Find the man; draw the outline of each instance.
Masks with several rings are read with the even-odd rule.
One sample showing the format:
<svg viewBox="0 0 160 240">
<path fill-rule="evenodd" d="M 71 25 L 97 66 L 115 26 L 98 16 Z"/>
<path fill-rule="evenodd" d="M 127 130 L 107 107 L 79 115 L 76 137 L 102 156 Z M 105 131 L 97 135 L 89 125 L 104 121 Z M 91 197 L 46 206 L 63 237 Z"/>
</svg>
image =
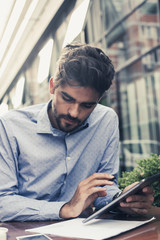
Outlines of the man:
<svg viewBox="0 0 160 240">
<path fill-rule="evenodd" d="M 118 119 L 116 114 L 112 109 L 98 104 L 105 91 L 109 89 L 114 75 L 114 68 L 109 58 L 100 49 L 85 45 L 68 45 L 64 49 L 58 63 L 54 79 L 50 78 L 50 93 L 53 94 L 53 99 L 49 103 L 32 106 L 19 110 L 14 110 L 10 111 L 0 119 L 0 207 L 1 211 L 0 218 L 1 221 L 10 221 L 47 220 L 77 217 L 86 209 L 93 204 L 97 208 L 101 208 L 108 202 L 112 201 L 120 191 L 118 188 L 117 183 L 119 165 L 118 154 L 118 145 L 119 139 L 118 132 Z M 151 188 L 148 187 L 143 189 L 143 194 L 129 197 L 125 203 L 121 203 L 121 210 L 132 213 L 145 214 L 151 206 L 153 201 L 153 193 Z M 116 176 L 115 182 L 109 181 Z"/>
</svg>

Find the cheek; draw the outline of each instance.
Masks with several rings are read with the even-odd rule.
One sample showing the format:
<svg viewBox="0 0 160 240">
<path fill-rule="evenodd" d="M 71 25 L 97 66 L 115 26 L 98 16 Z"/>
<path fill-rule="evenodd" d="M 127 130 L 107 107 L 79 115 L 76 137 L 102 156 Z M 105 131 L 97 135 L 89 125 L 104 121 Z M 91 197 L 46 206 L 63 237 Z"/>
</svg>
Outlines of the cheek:
<svg viewBox="0 0 160 240">
<path fill-rule="evenodd" d="M 56 103 L 56 108 L 58 113 L 61 114 L 67 114 L 68 112 L 68 108 L 69 108 L 68 104 L 65 103 L 61 101 L 60 101 Z"/>
<path fill-rule="evenodd" d="M 66 112 L 68 108 L 67 104 L 59 97 L 59 96 L 55 98 L 54 105 L 56 108 L 57 112 L 61 113 L 62 112 Z"/>
</svg>

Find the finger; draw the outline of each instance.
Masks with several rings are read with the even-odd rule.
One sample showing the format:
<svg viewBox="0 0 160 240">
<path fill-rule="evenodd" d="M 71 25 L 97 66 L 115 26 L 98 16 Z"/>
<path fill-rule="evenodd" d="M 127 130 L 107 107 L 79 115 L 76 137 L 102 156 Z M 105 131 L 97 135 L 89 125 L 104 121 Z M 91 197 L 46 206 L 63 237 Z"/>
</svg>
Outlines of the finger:
<svg viewBox="0 0 160 240">
<path fill-rule="evenodd" d="M 89 205 L 95 201 L 97 199 L 95 198 L 102 197 L 103 197 L 107 195 L 106 191 L 101 191 L 101 190 L 97 192 L 94 191 L 93 193 L 91 192 L 89 193 L 92 193 L 87 196 L 85 201 L 87 205 Z"/>
<path fill-rule="evenodd" d="M 142 190 L 143 193 L 147 193 L 154 194 L 154 191 L 152 187 L 148 186 L 146 188 L 145 186 Z"/>
<path fill-rule="evenodd" d="M 83 189 L 78 190 L 78 197 L 79 199 L 83 199 L 84 202 L 85 200 L 86 199 L 90 197 L 90 196 L 97 193 L 97 194 L 101 192 L 102 192 L 102 195 L 106 195 L 107 194 L 106 192 L 106 188 L 104 187 L 93 187 L 91 188 L 90 188 L 86 190 L 87 189 L 83 190 L 85 189 L 81 190 Z"/>
<path fill-rule="evenodd" d="M 86 193 L 91 189 L 95 187 L 97 190 L 98 192 L 98 189 L 96 188 L 108 185 L 113 185 L 114 183 L 107 180 L 100 180 L 94 179 L 96 180 L 91 181 L 87 183 L 88 182 L 83 182 L 83 181 L 79 184 L 77 190 L 78 188 L 78 191 L 82 193 L 82 192 L 86 192 Z M 103 188 L 101 189 L 106 190 L 106 188 Z"/>
<path fill-rule="evenodd" d="M 93 203 L 96 199 L 96 198 L 100 197 L 104 197 L 108 194 L 104 191 L 100 192 L 98 192 L 91 194 L 93 195 L 88 196 L 88 197 L 85 202 L 85 204 L 83 208 L 83 210 L 87 207 L 85 206 L 93 205 Z"/>
<path fill-rule="evenodd" d="M 128 196 L 130 197 L 126 198 L 126 202 L 130 203 L 131 202 L 148 202 L 148 201 L 153 203 L 154 199 L 153 195 L 151 194 L 146 195 L 142 194 L 138 194 L 140 195 L 136 195 Z"/>
<path fill-rule="evenodd" d="M 113 185 L 115 183 L 108 180 L 98 180 L 96 179 L 87 184 L 88 187 L 101 186 L 109 185 Z"/>
<path fill-rule="evenodd" d="M 115 176 L 105 173 L 94 173 L 88 177 L 87 180 L 89 181 L 93 181 L 95 179 L 101 179 L 108 180 L 113 178 Z"/>
<path fill-rule="evenodd" d="M 106 196 L 106 188 L 104 187 L 93 187 L 89 189 L 88 188 L 87 194 L 88 196 L 94 194 L 94 193 L 98 193 L 102 192 L 103 195 L 103 192 Z"/>
<path fill-rule="evenodd" d="M 119 207 L 118 209 L 123 212 L 131 215 L 138 215 L 141 214 L 139 215 L 147 214 L 149 211 L 149 209 L 145 209 L 133 208 L 129 208 Z"/>
<path fill-rule="evenodd" d="M 91 198 L 94 198 L 94 200 L 99 197 L 103 197 L 107 195 L 106 191 L 104 191 L 100 192 L 102 191 L 94 193 L 91 195 Z"/>
<path fill-rule="evenodd" d="M 127 203 L 121 202 L 120 205 L 121 207 L 133 209 L 133 208 L 140 209 L 150 209 L 152 205 L 152 203 L 148 201 L 149 202 L 137 202 Z"/>
<path fill-rule="evenodd" d="M 134 211 L 133 212 L 133 213 L 142 214 L 147 214 L 148 213 L 148 209 L 144 209 L 134 208 L 130 210 Z"/>
<path fill-rule="evenodd" d="M 95 173 L 93 174 L 86 179 L 84 179 L 81 183 L 80 181 L 80 185 L 79 183 L 80 187 L 87 187 L 87 188 L 89 187 L 101 185 L 113 185 L 114 183 L 113 181 L 109 181 L 109 179 L 113 179 L 115 177 L 113 176 L 108 174 L 102 173 Z"/>
</svg>

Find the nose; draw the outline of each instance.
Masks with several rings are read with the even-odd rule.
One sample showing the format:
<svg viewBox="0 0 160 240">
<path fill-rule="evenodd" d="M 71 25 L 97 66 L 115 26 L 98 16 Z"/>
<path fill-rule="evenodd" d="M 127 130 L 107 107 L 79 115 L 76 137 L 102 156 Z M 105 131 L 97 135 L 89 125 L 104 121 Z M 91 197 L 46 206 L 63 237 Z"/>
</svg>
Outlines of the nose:
<svg viewBox="0 0 160 240">
<path fill-rule="evenodd" d="M 77 103 L 73 103 L 75 104 L 71 104 L 69 108 L 69 111 L 68 111 L 71 117 L 76 118 L 77 118 L 80 112 L 79 104 Z"/>
</svg>

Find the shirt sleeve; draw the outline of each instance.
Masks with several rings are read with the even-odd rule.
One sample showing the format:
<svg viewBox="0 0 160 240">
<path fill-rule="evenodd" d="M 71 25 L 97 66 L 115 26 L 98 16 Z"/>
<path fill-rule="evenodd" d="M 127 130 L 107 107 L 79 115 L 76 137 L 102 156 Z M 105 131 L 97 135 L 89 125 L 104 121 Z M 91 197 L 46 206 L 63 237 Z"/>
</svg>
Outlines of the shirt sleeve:
<svg viewBox="0 0 160 240">
<path fill-rule="evenodd" d="M 8 135 L 1 120 L 0 121 L 0 184 L 0 210 L 1 214 L 0 215 L 0 221 L 22 221 L 43 220 L 47 220 L 60 219 L 59 214 L 60 209 L 66 202 L 50 202 L 43 200 L 39 200 L 28 198 L 27 196 L 23 196 L 19 195 L 18 184 L 18 163 L 17 159 L 18 155 L 18 146 L 16 146 L 16 141 L 12 135 L 12 137 Z"/>
<path fill-rule="evenodd" d="M 110 120 L 110 122 L 108 126 L 107 124 L 107 128 L 110 127 L 109 135 L 106 142 L 106 147 L 103 155 L 101 161 L 98 172 L 105 172 L 110 174 L 116 177 L 116 180 L 114 181 L 114 185 L 106 185 L 106 189 L 107 195 L 106 197 L 97 198 L 95 202 L 95 207 L 98 209 L 103 207 L 107 204 L 111 202 L 116 193 L 120 191 L 120 190 L 118 187 L 118 183 L 119 163 L 119 126 L 118 117 L 115 113 Z M 107 133 L 108 135 L 108 130 Z"/>
</svg>

